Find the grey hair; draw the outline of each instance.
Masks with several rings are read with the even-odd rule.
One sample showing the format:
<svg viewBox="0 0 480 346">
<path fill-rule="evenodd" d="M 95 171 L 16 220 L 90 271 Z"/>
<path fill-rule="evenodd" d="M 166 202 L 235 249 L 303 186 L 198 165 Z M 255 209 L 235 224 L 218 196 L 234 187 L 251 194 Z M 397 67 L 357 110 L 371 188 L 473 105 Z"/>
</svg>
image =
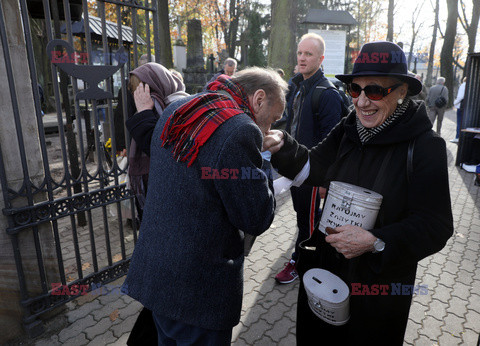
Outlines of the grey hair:
<svg viewBox="0 0 480 346">
<path fill-rule="evenodd" d="M 253 95 L 257 90 L 261 89 L 265 91 L 268 101 L 279 100 L 285 105 L 285 95 L 288 89 L 288 85 L 286 81 L 280 77 L 280 76 L 275 70 L 271 68 L 249 67 L 237 73 L 231 77 L 231 80 L 239 84 L 249 96 Z"/>
<path fill-rule="evenodd" d="M 237 64 L 237 61 L 235 59 L 231 58 L 227 58 L 224 62 L 224 66 L 228 65 L 229 66 L 235 66 L 236 68 Z"/>
<path fill-rule="evenodd" d="M 140 66 L 149 62 L 148 58 L 148 54 L 143 54 L 138 60 L 138 65 Z M 151 60 L 152 62 L 155 61 L 155 56 L 153 55 L 151 55 Z"/>
<path fill-rule="evenodd" d="M 438 77 L 436 83 L 437 84 L 442 84 L 442 86 L 445 82 L 445 77 Z"/>
</svg>

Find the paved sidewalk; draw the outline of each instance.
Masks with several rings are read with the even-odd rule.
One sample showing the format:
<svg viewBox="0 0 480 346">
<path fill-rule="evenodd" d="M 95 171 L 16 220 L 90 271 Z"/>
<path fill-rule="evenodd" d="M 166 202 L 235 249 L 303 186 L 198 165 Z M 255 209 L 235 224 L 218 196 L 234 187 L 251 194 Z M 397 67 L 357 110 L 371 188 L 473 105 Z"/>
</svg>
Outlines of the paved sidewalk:
<svg viewBox="0 0 480 346">
<path fill-rule="evenodd" d="M 443 126 L 442 133 L 447 142 L 449 162 L 450 185 L 455 226 L 455 234 L 441 252 L 422 261 L 419 267 L 416 284 L 428 285 L 428 294 L 414 297 L 404 345 L 476 345 L 480 326 L 480 187 L 474 186 L 474 175 L 454 166 L 457 145 L 449 142 L 455 132 L 454 111 L 447 111 Z M 285 194 L 278 199 L 277 213 L 271 229 L 258 238 L 245 262 L 245 288 L 241 322 L 234 328 L 232 345 L 295 345 L 296 300 L 299 280 L 292 284 L 278 286 L 273 278 L 288 260 L 294 245 L 296 226 L 295 218 L 289 194 Z M 124 345 L 141 307 L 139 303 L 126 296 L 112 292 L 112 294 L 99 296 L 87 295 L 67 304 L 65 313 L 46 322 L 51 333 L 34 340 L 25 340 L 20 344 L 45 345 Z M 121 285 L 121 279 L 111 285 Z"/>
</svg>

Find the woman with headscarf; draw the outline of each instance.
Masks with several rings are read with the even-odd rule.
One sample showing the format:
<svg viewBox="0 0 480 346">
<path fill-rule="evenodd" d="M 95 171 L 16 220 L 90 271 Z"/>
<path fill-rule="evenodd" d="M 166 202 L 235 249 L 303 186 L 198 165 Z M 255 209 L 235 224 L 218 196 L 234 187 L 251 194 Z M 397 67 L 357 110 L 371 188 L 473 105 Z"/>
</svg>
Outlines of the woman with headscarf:
<svg viewBox="0 0 480 346">
<path fill-rule="evenodd" d="M 129 130 L 143 131 L 142 141 L 137 142 L 132 138 L 129 154 L 129 167 L 128 171 L 131 188 L 135 194 L 138 215 L 141 222 L 145 201 L 150 164 L 150 149 L 151 137 L 157 121 L 163 111 L 169 104 L 187 96 L 183 81 L 163 66 L 157 63 L 147 63 L 130 72 L 129 90 L 134 96 L 136 112 L 130 116 L 126 123 Z M 143 308 L 134 326 L 127 342 L 128 345 L 157 345 L 157 331 L 150 310 Z M 149 90 L 149 96 L 145 98 L 145 94 L 139 91 Z"/>
<path fill-rule="evenodd" d="M 374 191 L 384 196 L 374 228 L 366 229 L 352 225 L 341 225 L 332 230 L 321 230 L 300 246 L 305 250 L 299 254 L 298 271 L 302 276 L 308 268 L 319 267 L 329 271 L 341 278 L 350 289 L 350 319 L 342 326 L 326 323 L 316 315 L 310 307 L 302 278 L 299 292 L 296 333 L 298 346 L 316 343 L 342 345 L 402 345 L 412 296 L 419 293 L 415 284 L 417 264 L 420 260 L 441 250 L 454 230 L 449 189 L 446 146 L 444 140 L 433 132 L 424 103 L 411 100 L 410 96 L 418 94 L 422 89 L 421 82 L 408 75 L 405 54 L 396 44 L 381 41 L 364 44 L 354 65 L 352 74 L 336 75 L 338 79 L 347 84 L 355 109 L 332 130 L 326 139 L 310 150 L 300 145 L 284 131 L 272 130 L 264 140 L 264 148 L 274 153 L 271 161 L 281 174 L 301 184 L 299 172 L 306 172 L 305 184 L 328 187 L 331 181 L 340 181 Z M 312 248 L 316 249 L 309 263 L 305 254 Z M 424 294 L 430 288 L 423 286 L 419 291 Z"/>
<path fill-rule="evenodd" d="M 132 139 L 129 154 L 129 175 L 131 187 L 136 197 L 138 214 L 141 221 L 145 200 L 150 163 L 149 154 L 151 138 L 156 122 L 163 111 L 169 104 L 188 95 L 185 91 L 185 87 L 182 81 L 163 66 L 160 64 L 151 62 L 143 65 L 130 72 L 129 90 L 133 93 L 135 101 L 136 113 L 127 120 L 127 124 L 135 123 L 135 128 L 146 128 L 147 130 L 142 142 L 139 143 Z M 139 87 L 144 90 L 148 88 L 150 93 L 151 98 L 143 99 L 139 97 Z"/>
</svg>

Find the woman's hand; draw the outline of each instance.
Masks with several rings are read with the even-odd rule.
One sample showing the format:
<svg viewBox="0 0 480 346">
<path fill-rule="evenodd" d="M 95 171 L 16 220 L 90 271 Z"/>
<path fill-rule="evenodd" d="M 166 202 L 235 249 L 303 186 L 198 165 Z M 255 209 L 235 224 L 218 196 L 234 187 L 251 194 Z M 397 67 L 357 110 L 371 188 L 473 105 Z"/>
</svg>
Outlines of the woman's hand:
<svg viewBox="0 0 480 346">
<path fill-rule="evenodd" d="M 367 252 L 372 252 L 374 249 L 373 244 L 377 238 L 371 233 L 357 226 L 350 225 L 346 225 L 335 228 L 336 233 L 328 235 L 325 239 L 331 245 L 340 253 L 344 255 L 348 259 L 357 257 Z"/>
<path fill-rule="evenodd" d="M 273 154 L 279 151 L 283 145 L 284 143 L 283 132 L 278 130 L 270 130 L 265 134 L 264 138 L 262 151 L 264 151 L 268 150 Z"/>
<path fill-rule="evenodd" d="M 144 85 L 141 81 L 134 93 L 134 97 L 135 103 L 137 110 L 138 113 L 143 111 L 146 110 L 152 110 L 154 106 L 154 102 L 151 97 L 150 93 L 150 89 L 148 84 Z"/>
</svg>

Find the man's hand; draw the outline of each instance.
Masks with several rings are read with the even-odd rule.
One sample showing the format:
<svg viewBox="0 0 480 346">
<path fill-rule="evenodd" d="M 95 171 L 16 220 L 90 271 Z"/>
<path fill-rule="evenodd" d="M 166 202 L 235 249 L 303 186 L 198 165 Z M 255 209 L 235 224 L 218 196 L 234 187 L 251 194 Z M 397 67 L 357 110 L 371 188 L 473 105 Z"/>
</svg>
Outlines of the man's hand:
<svg viewBox="0 0 480 346">
<path fill-rule="evenodd" d="M 373 245 L 376 239 L 376 237 L 371 233 L 357 226 L 350 225 L 346 225 L 335 228 L 336 233 L 326 236 L 325 240 L 333 246 L 337 251 L 345 256 L 345 258 L 350 259 L 361 255 L 367 252 L 373 251 Z"/>
<path fill-rule="evenodd" d="M 152 110 L 154 106 L 154 102 L 151 97 L 150 93 L 150 89 L 148 84 L 144 85 L 141 81 L 134 93 L 134 97 L 135 103 L 137 110 L 137 112 L 141 112 L 145 110 Z"/>
<path fill-rule="evenodd" d="M 278 130 L 271 130 L 267 132 L 266 133 L 264 137 L 263 146 L 262 152 L 263 151 L 268 150 L 273 154 L 279 151 L 283 145 L 284 143 L 283 132 Z"/>
</svg>

